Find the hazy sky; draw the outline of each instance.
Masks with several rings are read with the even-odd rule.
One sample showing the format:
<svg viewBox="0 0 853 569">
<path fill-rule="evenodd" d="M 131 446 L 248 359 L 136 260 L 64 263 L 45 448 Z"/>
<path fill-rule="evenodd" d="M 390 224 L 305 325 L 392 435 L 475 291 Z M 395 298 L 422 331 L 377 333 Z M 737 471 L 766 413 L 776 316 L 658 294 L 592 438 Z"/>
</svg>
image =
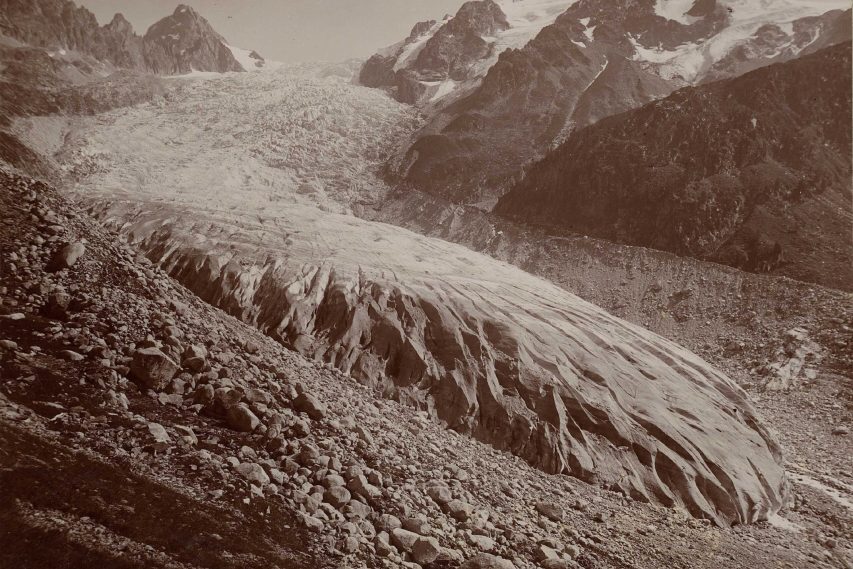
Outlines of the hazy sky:
<svg viewBox="0 0 853 569">
<path fill-rule="evenodd" d="M 107 23 L 116 12 L 121 12 L 133 25 L 138 34 L 143 34 L 152 23 L 173 12 L 179 2 L 190 5 L 210 22 L 232 45 L 255 50 L 268 59 L 282 61 L 338 61 L 354 57 L 368 57 L 378 48 L 391 44 L 405 37 L 416 22 L 429 19 L 439 19 L 449 12 L 454 13 L 465 0 L 183 0 L 76 0 L 95 14 L 101 24 Z"/>
</svg>

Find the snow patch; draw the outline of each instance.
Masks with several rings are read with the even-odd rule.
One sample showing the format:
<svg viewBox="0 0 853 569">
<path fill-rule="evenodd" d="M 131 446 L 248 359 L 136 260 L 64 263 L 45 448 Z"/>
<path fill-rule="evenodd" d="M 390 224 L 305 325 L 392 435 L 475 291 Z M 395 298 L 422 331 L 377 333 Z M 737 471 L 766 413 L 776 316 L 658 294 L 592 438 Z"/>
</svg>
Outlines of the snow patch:
<svg viewBox="0 0 853 569">
<path fill-rule="evenodd" d="M 666 19 L 678 22 L 685 25 L 689 25 L 700 19 L 686 14 L 693 6 L 695 0 L 657 0 L 655 6 L 655 13 L 660 16 Z"/>
<path fill-rule="evenodd" d="M 267 68 L 275 68 L 280 66 L 281 64 L 277 62 L 273 62 L 262 59 L 258 59 L 250 55 L 254 52 L 226 44 L 225 44 L 237 61 L 245 71 L 256 71 Z"/>
<path fill-rule="evenodd" d="M 451 79 L 447 79 L 439 84 L 437 91 L 433 95 L 430 100 L 433 101 L 440 100 L 454 91 L 457 85 L 457 82 Z"/>
<path fill-rule="evenodd" d="M 404 67 L 415 59 L 421 51 L 429 39 L 433 37 L 438 30 L 445 22 L 436 22 L 429 30 L 420 36 L 414 41 L 404 46 L 403 50 L 400 54 L 393 68 L 395 72 Z"/>
<path fill-rule="evenodd" d="M 850 494 L 844 493 L 808 475 L 798 472 L 791 472 L 789 475 L 792 481 L 798 484 L 810 487 L 825 494 L 837 503 L 849 510 L 853 510 L 853 502 L 851 499 Z M 835 480 L 836 483 L 843 484 L 841 481 Z M 849 486 L 845 488 L 849 491 L 852 489 Z"/>
</svg>

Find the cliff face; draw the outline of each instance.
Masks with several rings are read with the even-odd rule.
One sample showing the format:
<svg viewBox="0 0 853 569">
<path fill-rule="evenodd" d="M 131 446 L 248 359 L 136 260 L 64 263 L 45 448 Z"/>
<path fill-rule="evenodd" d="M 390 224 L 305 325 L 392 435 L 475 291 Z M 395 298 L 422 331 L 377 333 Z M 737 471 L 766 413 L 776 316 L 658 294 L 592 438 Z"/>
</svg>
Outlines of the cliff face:
<svg viewBox="0 0 853 569">
<path fill-rule="evenodd" d="M 636 110 L 614 116 L 571 135 L 566 143 L 529 169 L 526 178 L 499 202 L 496 213 L 527 222 L 547 224 L 628 244 L 640 245 L 717 261 L 749 270 L 773 270 L 799 279 L 847 289 L 852 279 L 849 240 L 851 145 L 849 125 L 851 104 L 850 43 L 844 43 L 787 63 L 762 68 L 735 79 L 680 90 L 669 97 Z"/>
<path fill-rule="evenodd" d="M 190 7 L 180 4 L 173 14 L 153 24 L 143 37 L 146 64 L 153 72 L 161 74 L 178 74 L 193 71 L 245 71 L 221 36 L 211 27 L 209 23 Z"/>
<path fill-rule="evenodd" d="M 359 78 L 362 85 L 387 89 L 401 102 L 432 107 L 443 107 L 474 89 L 503 51 L 522 46 L 570 5 L 572 0 L 541 0 L 534 2 L 527 0 L 477 0 L 464 3 L 454 16 L 449 15 L 441 22 L 420 22 L 405 40 L 382 50 L 370 58 L 362 67 Z"/>
<path fill-rule="evenodd" d="M 57 50 L 73 50 L 120 68 L 140 70 L 161 74 L 185 73 L 192 70 L 224 72 L 244 70 L 220 35 L 211 27 L 209 23 L 189 6 L 179 5 L 173 14 L 155 23 L 142 38 L 136 34 L 130 24 L 121 14 L 117 14 L 109 24 L 100 26 L 92 13 L 68 0 L 4 0 L 0 5 L 0 29 L 5 34 L 31 46 Z"/>
</svg>

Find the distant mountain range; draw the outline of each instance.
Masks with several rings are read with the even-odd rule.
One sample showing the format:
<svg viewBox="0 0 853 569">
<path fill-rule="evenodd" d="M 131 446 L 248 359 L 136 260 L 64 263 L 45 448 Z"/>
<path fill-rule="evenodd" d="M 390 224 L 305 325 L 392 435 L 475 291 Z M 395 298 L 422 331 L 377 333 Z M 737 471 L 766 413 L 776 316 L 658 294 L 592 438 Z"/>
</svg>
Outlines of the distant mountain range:
<svg viewBox="0 0 853 569">
<path fill-rule="evenodd" d="M 685 2 L 642 0 L 628 3 L 581 0 L 573 3 L 549 25 L 545 25 L 517 48 L 498 40 L 518 29 L 522 40 L 530 35 L 531 27 L 518 24 L 525 17 L 501 18 L 502 8 L 511 7 L 514 14 L 524 14 L 527 6 L 532 21 L 548 22 L 537 10 L 544 5 L 559 7 L 557 2 L 480 0 L 464 4 L 457 15 L 440 26 L 420 26 L 422 33 L 395 50 L 393 56 L 379 54 L 386 66 L 384 75 L 374 72 L 380 62 L 376 55 L 362 68 L 361 81 L 368 85 L 382 84 L 401 100 L 431 105 L 439 109 L 400 157 L 397 173 L 406 183 L 455 202 L 490 204 L 517 181 L 523 168 L 566 139 L 570 133 L 603 118 L 659 99 L 682 87 L 738 75 L 761 66 L 786 61 L 850 39 L 850 13 L 828 8 L 850 6 L 845 0 L 795 2 L 791 0 L 696 0 L 684 14 L 672 8 Z M 458 31 L 443 33 L 461 19 Z M 388 66 L 394 61 L 393 81 Z"/>
<path fill-rule="evenodd" d="M 1 0 L 0 5 L 0 33 L 32 46 L 50 49 L 62 54 L 72 50 L 120 68 L 140 70 L 164 75 L 183 74 L 195 71 L 225 72 L 250 70 L 264 65 L 264 59 L 258 54 L 230 46 L 201 15 L 188 5 L 179 5 L 172 14 L 153 24 L 143 36 L 137 35 L 128 21 L 118 13 L 110 23 L 100 27 L 93 13 L 83 7 L 78 7 L 69 0 Z"/>
<path fill-rule="evenodd" d="M 399 100 L 423 107 L 429 120 L 388 166 L 389 177 L 400 187 L 423 191 L 438 200 L 490 210 L 519 220 L 722 262 L 748 270 L 781 272 L 792 277 L 846 288 L 850 280 L 850 72 L 851 12 L 848 0 L 638 0 L 630 2 L 527 0 L 472 0 L 443 22 L 418 24 L 406 40 L 373 56 L 361 69 L 360 83 L 386 89 Z"/>
</svg>

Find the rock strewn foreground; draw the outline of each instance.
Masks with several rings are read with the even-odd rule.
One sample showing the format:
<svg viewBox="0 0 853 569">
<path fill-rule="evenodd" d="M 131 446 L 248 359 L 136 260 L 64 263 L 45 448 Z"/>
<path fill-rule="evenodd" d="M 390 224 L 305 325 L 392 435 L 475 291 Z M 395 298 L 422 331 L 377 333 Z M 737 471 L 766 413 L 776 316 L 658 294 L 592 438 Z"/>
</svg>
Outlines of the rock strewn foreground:
<svg viewBox="0 0 853 569">
<path fill-rule="evenodd" d="M 375 398 L 375 393 L 327 365 L 309 362 L 256 331 L 204 303 L 60 199 L 50 187 L 4 173 L 0 174 L 0 247 L 3 272 L 0 281 L 0 450 L 0 566 L 29 568 L 101 565 L 112 567 L 324 567 L 418 569 L 497 567 L 509 569 L 656 569 L 663 566 L 726 569 L 773 564 L 789 568 L 842 562 L 848 548 L 842 540 L 833 551 L 823 550 L 805 533 L 792 533 L 763 524 L 723 530 L 686 516 L 684 512 L 643 505 L 568 477 L 546 475 L 514 457 L 446 429 L 411 407 Z M 56 260 L 66 267 L 46 271 Z"/>
</svg>

